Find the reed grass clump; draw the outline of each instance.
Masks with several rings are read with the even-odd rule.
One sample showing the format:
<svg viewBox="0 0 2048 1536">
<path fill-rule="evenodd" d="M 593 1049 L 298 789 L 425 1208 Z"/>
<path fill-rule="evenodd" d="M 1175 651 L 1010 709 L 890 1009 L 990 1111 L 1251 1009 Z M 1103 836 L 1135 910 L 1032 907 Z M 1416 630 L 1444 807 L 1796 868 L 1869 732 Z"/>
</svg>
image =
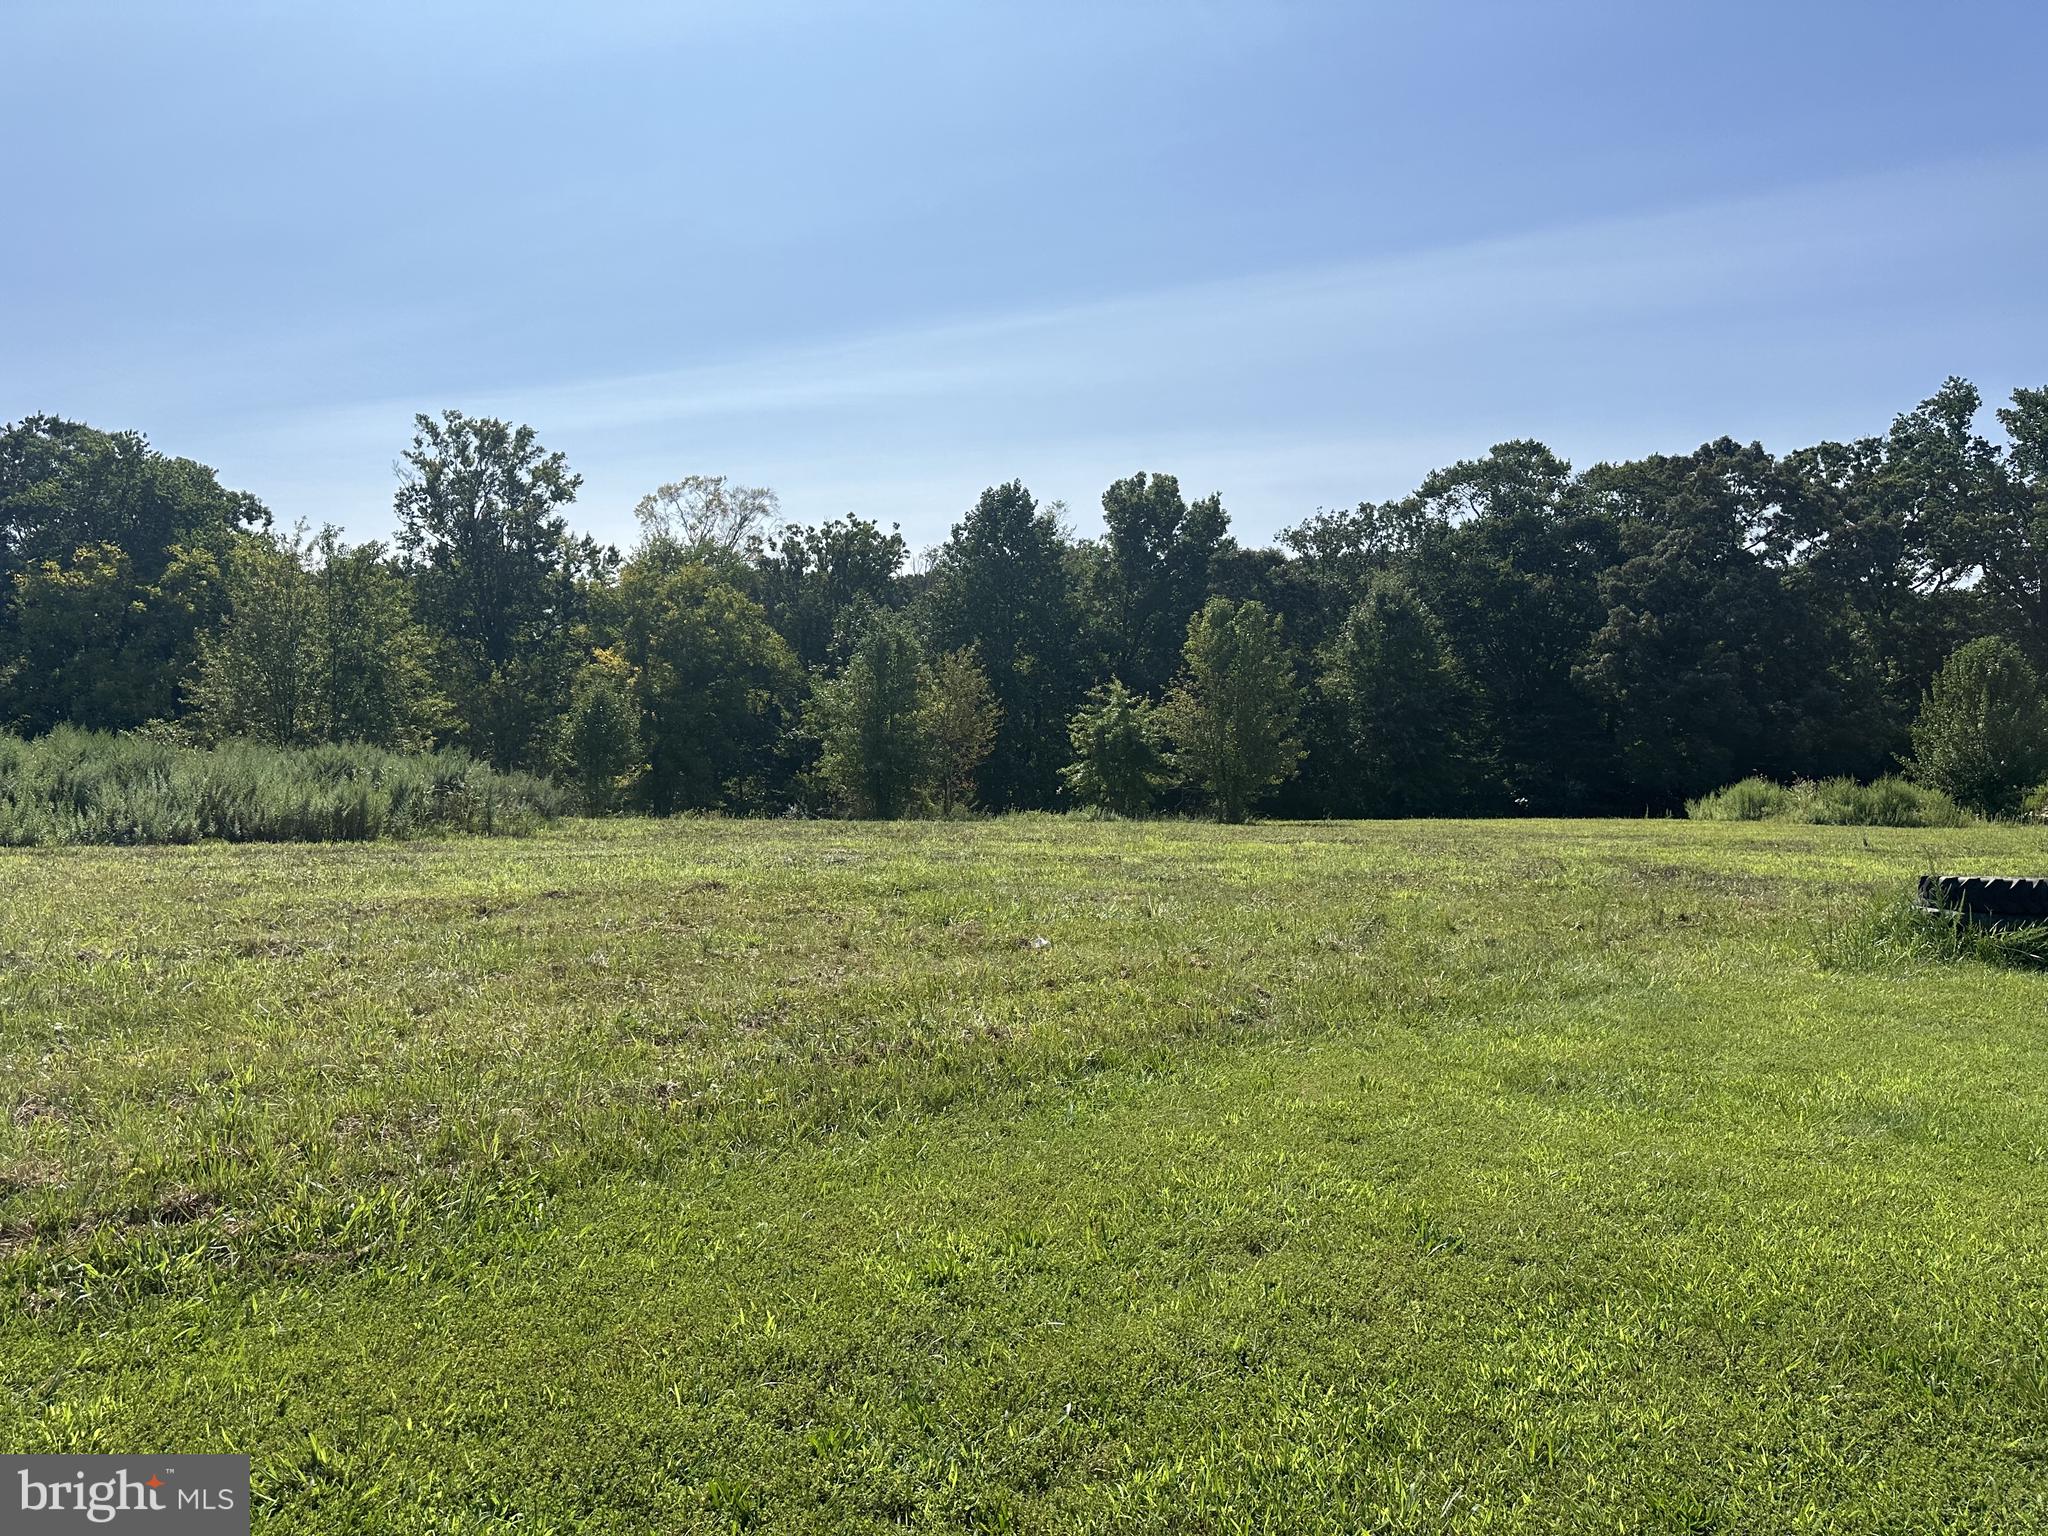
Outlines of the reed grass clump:
<svg viewBox="0 0 2048 1536">
<path fill-rule="evenodd" d="M 236 842 L 345 842 L 451 833 L 518 834 L 569 810 L 569 792 L 544 779 L 521 773 L 499 773 L 459 752 L 401 753 L 355 744 L 288 749 L 235 740 L 206 750 L 136 735 L 116 735 L 62 727 L 38 739 L 0 735 L 0 845 L 183 844 L 209 840 Z"/>
<path fill-rule="evenodd" d="M 1783 821 L 1809 824 L 1890 827 L 1960 827 L 1979 819 L 1941 792 L 1896 775 L 1886 775 L 1866 784 L 1849 777 L 1797 781 L 1788 786 L 1754 776 L 1687 803 L 1688 819 L 1711 821 Z"/>
</svg>

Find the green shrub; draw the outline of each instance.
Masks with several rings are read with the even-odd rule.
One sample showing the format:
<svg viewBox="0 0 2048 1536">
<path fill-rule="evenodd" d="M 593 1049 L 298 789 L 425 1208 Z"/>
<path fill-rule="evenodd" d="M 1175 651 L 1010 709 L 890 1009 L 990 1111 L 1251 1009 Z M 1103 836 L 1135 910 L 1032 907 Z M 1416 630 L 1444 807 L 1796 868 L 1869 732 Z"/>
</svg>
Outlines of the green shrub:
<svg viewBox="0 0 2048 1536">
<path fill-rule="evenodd" d="M 0 844 L 164 844 L 216 839 L 233 842 L 352 841 L 458 832 L 517 834 L 568 810 L 568 792 L 530 774 L 500 774 L 459 753 L 403 754 L 352 744 L 288 750 L 235 740 L 208 751 L 136 734 L 113 735 L 62 727 L 32 741 L 0 735 Z"/>
<path fill-rule="evenodd" d="M 1971 824 L 1976 818 L 1939 791 L 1896 776 L 1885 776 L 1865 785 L 1846 777 L 1782 785 L 1753 777 L 1687 803 L 1690 819 L 1720 821 L 1785 821 L 1811 824 L 1898 827 L 1956 827 Z"/>
<path fill-rule="evenodd" d="M 1699 820 L 1730 821 L 1755 821 L 1785 819 L 1792 793 L 1786 787 L 1761 778 L 1751 777 L 1687 803 L 1688 818 Z"/>
<path fill-rule="evenodd" d="M 2048 770 L 2048 705 L 2035 672 L 2017 646 L 2001 638 L 1985 637 L 1967 644 L 1950 657 L 1935 678 L 1912 727 L 1914 775 L 1962 803 L 1989 816 L 2016 811 L 2024 791 Z"/>
<path fill-rule="evenodd" d="M 1059 772 L 1065 789 L 1087 810 L 1120 817 L 1144 816 L 1168 776 L 1157 710 L 1149 700 L 1128 690 L 1119 679 L 1090 690 L 1086 703 L 1072 718 L 1068 727 L 1075 760 Z"/>
<path fill-rule="evenodd" d="M 1954 827 L 1967 825 L 1978 819 L 1940 791 L 1894 775 L 1882 777 L 1865 786 L 1848 777 L 1803 783 L 1794 787 L 1795 801 L 1801 813 L 1795 818 L 1817 824 L 1900 827 Z"/>
</svg>

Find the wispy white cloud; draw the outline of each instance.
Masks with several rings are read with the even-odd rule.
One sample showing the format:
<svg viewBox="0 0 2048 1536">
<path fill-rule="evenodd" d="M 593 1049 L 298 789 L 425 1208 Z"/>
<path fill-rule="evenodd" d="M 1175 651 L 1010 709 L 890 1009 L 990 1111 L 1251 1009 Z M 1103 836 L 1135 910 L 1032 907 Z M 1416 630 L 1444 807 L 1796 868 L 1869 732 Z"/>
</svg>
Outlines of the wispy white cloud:
<svg viewBox="0 0 2048 1536">
<path fill-rule="evenodd" d="M 450 405 L 531 421 L 588 476 L 580 522 L 619 535 L 639 491 L 688 470 L 726 471 L 775 484 L 798 516 L 854 510 L 901 520 L 916 539 L 936 538 L 986 481 L 1021 475 L 1042 495 L 1068 498 L 1084 523 L 1106 478 L 1139 467 L 1173 469 L 1202 489 L 1218 488 L 1257 537 L 1317 505 L 1399 492 L 1432 465 L 1510 434 L 1536 433 L 1583 457 L 1678 446 L 1719 431 L 1772 437 L 1875 427 L 1950 370 L 2041 367 L 2048 312 L 2035 290 L 2044 248 L 2048 160 L 2026 157 L 1909 170 L 1734 201 L 1581 224 L 1379 259 L 1255 275 L 686 364 L 660 373 L 563 382 L 520 381 L 458 401 L 409 397 L 351 403 L 246 422 L 205 445 L 231 481 L 254 488 L 285 513 L 337 518 L 363 533 L 382 530 L 392 461 L 412 411 Z"/>
</svg>

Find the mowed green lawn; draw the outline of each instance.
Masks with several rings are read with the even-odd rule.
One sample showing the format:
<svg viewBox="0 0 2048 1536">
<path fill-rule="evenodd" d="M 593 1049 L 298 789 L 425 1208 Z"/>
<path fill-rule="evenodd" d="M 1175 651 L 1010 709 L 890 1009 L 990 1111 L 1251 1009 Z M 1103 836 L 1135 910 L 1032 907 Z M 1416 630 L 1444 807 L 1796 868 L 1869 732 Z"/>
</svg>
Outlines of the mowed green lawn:
<svg viewBox="0 0 2048 1536">
<path fill-rule="evenodd" d="M 1931 866 L 2040 871 L 2048 840 L 2024 828 L 1928 832 L 1644 822 L 1207 826 L 1020 819 L 946 825 L 572 823 L 530 840 L 413 845 L 12 852 L 0 857 L 0 1448 L 253 1453 L 259 1531 L 2000 1531 L 2048 1529 L 2048 976 L 1969 963 L 1823 967 L 1815 934 Z"/>
</svg>

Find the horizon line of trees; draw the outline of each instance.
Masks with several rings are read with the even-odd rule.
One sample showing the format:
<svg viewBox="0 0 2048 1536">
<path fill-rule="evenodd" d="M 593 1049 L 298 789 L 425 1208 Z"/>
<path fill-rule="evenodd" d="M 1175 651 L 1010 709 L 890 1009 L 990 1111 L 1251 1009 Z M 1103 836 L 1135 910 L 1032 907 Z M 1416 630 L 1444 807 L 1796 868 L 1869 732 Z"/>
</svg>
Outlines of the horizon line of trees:
<svg viewBox="0 0 2048 1536">
<path fill-rule="evenodd" d="M 1879 435 L 1774 454 L 1730 440 L 1578 472 L 1539 442 L 1517 439 L 1431 474 L 1409 497 L 1314 513 L 1263 549 L 1238 544 L 1219 495 L 1188 500 L 1174 475 L 1138 472 L 1107 487 L 1099 537 L 1076 538 L 1064 513 L 1014 481 L 987 488 L 928 559 L 914 563 L 899 531 L 859 517 L 787 523 L 772 490 L 693 475 L 655 489 L 637 505 L 638 541 L 625 553 L 569 529 L 579 477 L 526 426 L 451 411 L 414 419 L 387 543 L 277 526 L 268 507 L 141 437 L 39 415 L 0 428 L 0 728 L 33 737 L 61 724 L 216 741 L 463 748 L 498 769 L 542 772 L 574 785 L 590 811 L 836 812 L 875 817 L 1088 805 L 1125 815 L 1200 808 L 1222 818 L 1667 811 L 1738 778 L 1873 778 L 1905 762 L 1976 810 L 2007 811 L 2048 766 L 2039 673 L 2048 662 L 2048 390 L 2016 390 L 1985 436 L 1976 388 L 1953 378 Z"/>
</svg>

